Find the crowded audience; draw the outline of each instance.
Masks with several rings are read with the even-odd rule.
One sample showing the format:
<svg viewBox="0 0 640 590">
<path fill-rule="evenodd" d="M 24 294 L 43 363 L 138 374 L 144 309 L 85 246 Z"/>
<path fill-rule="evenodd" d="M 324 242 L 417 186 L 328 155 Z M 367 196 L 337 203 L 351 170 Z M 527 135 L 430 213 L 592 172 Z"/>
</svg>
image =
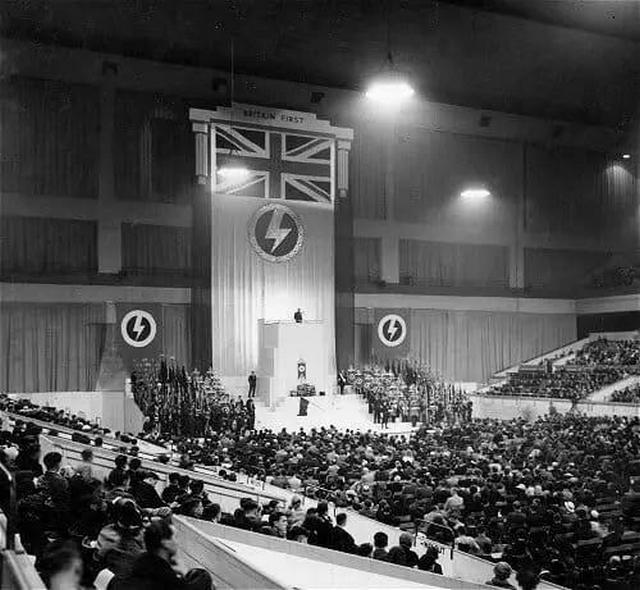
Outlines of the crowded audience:
<svg viewBox="0 0 640 590">
<path fill-rule="evenodd" d="M 613 391 L 610 401 L 620 403 L 640 404 L 640 385 L 634 385 L 614 392 Z"/>
<path fill-rule="evenodd" d="M 572 367 L 560 367 L 551 372 L 532 369 L 521 369 L 516 372 L 510 373 L 506 382 L 491 388 L 486 392 L 491 395 L 520 396 L 532 396 L 576 400 L 582 399 L 601 388 L 623 379 L 626 375 L 621 369 L 610 367 L 587 369 Z"/>
<path fill-rule="evenodd" d="M 561 366 L 554 367 L 553 359 L 548 359 L 536 365 L 522 367 L 518 370 L 509 374 L 506 382 L 488 389 L 487 393 L 494 395 L 551 397 L 578 401 L 605 386 L 612 384 L 638 372 L 640 368 L 640 342 L 633 340 L 610 340 L 601 338 L 586 343 L 574 356 Z"/>
<path fill-rule="evenodd" d="M 632 367 L 640 365 L 640 342 L 636 340 L 611 340 L 604 338 L 600 338 L 589 342 L 577 352 L 575 357 L 572 361 L 573 364 L 585 366 L 625 366 Z"/>
<path fill-rule="evenodd" d="M 294 541 L 303 542 L 439 573 L 438 554 L 428 543 L 436 542 L 498 562 L 494 580 L 502 580 L 506 571 L 528 572 L 571 588 L 613 588 L 637 587 L 639 570 L 640 506 L 639 419 L 593 418 L 571 415 L 546 417 L 535 422 L 476 420 L 440 429 L 421 429 L 410 436 L 319 429 L 306 432 L 228 431 L 207 439 L 206 445 L 182 447 L 189 460 L 221 466 L 220 476 L 243 472 L 296 492 L 288 507 L 274 502 L 261 507 L 253 498 L 243 499 L 234 514 L 225 514 L 197 478 L 174 474 L 160 494 L 156 474 L 141 467 L 136 457 L 119 456 L 104 483 L 92 476 L 90 455 L 71 473 L 56 452 L 40 458 L 35 429 L 25 423 L 3 434 L 4 460 L 10 468 L 29 467 L 28 473 L 18 470 L 20 532 L 23 544 L 45 564 L 51 541 L 58 543 L 76 539 L 87 576 L 107 567 L 120 581 L 136 577 L 146 566 L 135 561 L 149 551 L 144 535 L 150 523 L 169 520 L 172 514 L 183 514 Z M 394 548 L 381 533 L 366 543 L 358 545 L 349 531 L 349 516 L 353 512 L 406 530 Z M 68 572 L 75 568 L 72 551 L 55 544 L 68 558 Z M 303 508 L 303 495 L 319 500 L 316 508 Z M 428 546 L 420 558 L 415 541 Z"/>
</svg>

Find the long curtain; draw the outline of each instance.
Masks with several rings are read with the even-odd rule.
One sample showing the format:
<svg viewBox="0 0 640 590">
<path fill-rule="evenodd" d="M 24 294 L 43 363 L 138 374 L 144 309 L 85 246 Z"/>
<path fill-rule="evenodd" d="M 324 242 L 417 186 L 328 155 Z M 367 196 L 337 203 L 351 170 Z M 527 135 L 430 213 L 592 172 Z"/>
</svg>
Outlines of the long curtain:
<svg viewBox="0 0 640 590">
<path fill-rule="evenodd" d="M 296 257 L 287 262 L 275 263 L 263 261 L 251 247 L 249 235 L 251 218 L 260 207 L 272 201 L 248 197 L 231 197 L 216 195 L 213 201 L 212 256 L 212 302 L 213 358 L 214 366 L 225 376 L 244 376 L 257 367 L 259 350 L 259 320 L 274 321 L 292 321 L 295 310 L 301 308 L 306 320 L 324 322 L 327 327 L 324 346 L 331 371 L 335 366 L 335 311 L 333 237 L 333 209 L 322 205 L 287 200 L 287 206 L 297 213 L 304 228 L 304 244 Z"/>
<path fill-rule="evenodd" d="M 506 247 L 495 245 L 485 245 L 433 242 L 414 240 L 400 240 L 400 276 L 412 279 L 417 284 L 444 286 L 502 286 L 508 282 L 508 251 Z"/>
<path fill-rule="evenodd" d="M 89 391 L 95 388 L 104 342 L 104 307 L 99 304 L 56 304 L 4 303 L 0 309 L 0 390 L 11 392 Z"/>
<path fill-rule="evenodd" d="M 2 150 L 0 161 L 0 190 L 13 193 L 84 198 L 96 198 L 98 185 L 99 117 L 99 93 L 97 88 L 78 84 L 70 85 L 62 82 L 23 78 L 13 81 L 4 80 L 0 92 L 0 143 Z"/>
<path fill-rule="evenodd" d="M 73 273 L 77 272 L 90 273 L 97 271 L 97 221 L 22 217 L 5 216 L 0 221 L 0 236 L 2 240 L 0 251 L 0 268 L 3 275 L 45 273 Z"/>
<path fill-rule="evenodd" d="M 353 239 L 354 257 L 354 274 L 356 280 L 375 280 L 380 278 L 381 270 L 381 242 L 380 238 L 363 238 L 357 237 Z"/>
<path fill-rule="evenodd" d="M 526 360 L 570 342 L 576 339 L 576 316 L 569 314 L 535 314 L 511 312 L 455 311 L 437 310 L 413 310 L 409 317 L 410 356 L 428 364 L 447 379 L 459 381 L 484 382 L 495 372 L 513 364 Z"/>
<path fill-rule="evenodd" d="M 127 223 L 122 225 L 123 266 L 126 271 L 137 273 L 170 273 L 185 276 L 190 275 L 191 263 L 191 233 L 190 228 Z"/>
<path fill-rule="evenodd" d="M 180 304 L 164 304 L 162 307 L 162 350 L 164 355 L 169 358 L 174 357 L 178 363 L 190 369 L 192 367 L 191 354 L 191 330 L 190 305 Z"/>
<path fill-rule="evenodd" d="M 116 95 L 115 114 L 115 153 L 116 191 L 120 198 L 135 200 L 162 202 L 183 202 L 189 198 L 194 166 L 195 154 L 193 136 L 187 114 L 187 105 L 183 99 L 174 96 L 119 90 Z"/>
</svg>

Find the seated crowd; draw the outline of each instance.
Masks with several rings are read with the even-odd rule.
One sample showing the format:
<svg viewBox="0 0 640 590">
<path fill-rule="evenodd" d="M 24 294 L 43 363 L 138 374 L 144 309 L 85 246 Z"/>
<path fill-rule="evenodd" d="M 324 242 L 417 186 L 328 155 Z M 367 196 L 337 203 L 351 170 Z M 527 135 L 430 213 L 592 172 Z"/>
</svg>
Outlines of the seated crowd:
<svg viewBox="0 0 640 590">
<path fill-rule="evenodd" d="M 576 357 L 572 360 L 572 364 L 587 366 L 600 366 L 604 365 L 611 366 L 634 366 L 640 364 L 640 342 L 636 340 L 609 340 L 605 338 L 599 338 L 599 339 L 589 342 L 576 353 Z"/>
<path fill-rule="evenodd" d="M 536 365 L 523 367 L 509 374 L 507 381 L 488 390 L 488 394 L 514 396 L 527 395 L 577 400 L 584 398 L 598 389 L 611 384 L 637 372 L 640 359 L 640 342 L 635 340 L 625 340 L 615 341 L 602 338 L 586 343 L 565 365 L 553 368 L 553 359 L 547 359 Z"/>
<path fill-rule="evenodd" d="M 634 385 L 618 391 L 614 391 L 609 401 L 620 403 L 629 403 L 636 404 L 640 403 L 640 385 Z"/>
<path fill-rule="evenodd" d="M 171 548 L 171 527 L 155 530 L 177 513 L 280 537 L 310 543 L 438 572 L 436 551 L 429 549 L 419 564 L 411 533 L 417 534 L 418 543 L 437 542 L 499 562 L 492 583 L 505 588 L 504 575 L 511 569 L 576 589 L 630 589 L 640 587 L 640 436 L 640 419 L 552 415 L 534 422 L 473 420 L 435 429 L 422 428 L 410 436 L 391 436 L 385 433 L 345 431 L 327 428 L 292 433 L 227 429 L 205 438 L 171 437 L 185 467 L 198 463 L 217 467 L 219 476 L 233 479 L 238 472 L 296 492 L 299 497 L 286 507 L 273 504 L 262 507 L 247 497 L 233 515 L 222 514 L 219 506 L 205 494 L 202 482 L 174 474 L 168 487 L 158 494 L 156 473 L 142 469 L 139 459 L 120 456 L 105 483 L 93 477 L 90 448 L 75 473 L 62 468 L 59 453 L 46 454 L 42 471 L 35 428 L 18 422 L 12 432 L 3 432 L 3 460 L 16 474 L 19 502 L 19 529 L 25 546 L 39 557 L 38 565 L 51 578 L 52 552 L 66 552 L 68 568 L 78 569 L 77 552 L 63 542 L 70 538 L 81 542 L 85 570 L 92 575 L 106 565 L 117 572 L 113 588 L 128 588 L 125 581 L 145 570 L 160 536 Z M 351 511 L 406 530 L 399 545 L 386 552 L 384 535 L 375 535 L 372 546 L 356 544 L 347 531 Z M 127 531 L 138 534 L 136 544 L 144 553 L 118 570 L 119 551 L 110 552 L 109 538 L 124 543 L 131 554 Z M 317 508 L 303 509 L 302 495 L 319 500 Z M 146 530 L 154 531 L 144 552 L 144 538 Z M 168 564 L 175 557 L 170 551 L 162 553 Z M 331 519 L 331 503 L 341 512 Z M 189 575 L 201 578 L 206 573 L 197 571 Z M 188 584 L 186 573 L 180 580 Z"/>
<path fill-rule="evenodd" d="M 506 382 L 488 389 L 487 393 L 491 395 L 518 396 L 526 395 L 542 397 L 576 400 L 582 399 L 600 388 L 625 378 L 626 374 L 621 369 L 613 368 L 600 368 L 585 370 L 577 369 L 573 367 L 561 367 L 552 372 L 529 370 L 520 370 L 510 373 Z"/>
</svg>

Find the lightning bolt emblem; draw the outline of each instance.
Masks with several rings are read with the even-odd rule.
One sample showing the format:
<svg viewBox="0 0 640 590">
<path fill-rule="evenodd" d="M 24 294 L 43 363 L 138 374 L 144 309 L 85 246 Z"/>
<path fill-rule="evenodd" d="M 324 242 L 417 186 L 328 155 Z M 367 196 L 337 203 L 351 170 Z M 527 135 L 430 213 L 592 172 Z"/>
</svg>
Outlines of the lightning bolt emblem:
<svg viewBox="0 0 640 590">
<path fill-rule="evenodd" d="M 132 328 L 132 332 L 136 335 L 135 336 L 136 341 L 140 341 L 140 337 L 143 331 L 143 318 L 141 314 L 137 314 L 135 317 L 135 322 Z"/>
<path fill-rule="evenodd" d="M 265 238 L 273 241 L 270 252 L 272 254 L 291 232 L 292 228 L 280 228 L 284 213 L 281 209 L 274 209 L 267 231 L 266 230 Z"/>
<path fill-rule="evenodd" d="M 394 318 L 389 324 L 388 328 L 389 340 L 393 341 L 396 334 L 399 328 L 398 321 Z"/>
</svg>

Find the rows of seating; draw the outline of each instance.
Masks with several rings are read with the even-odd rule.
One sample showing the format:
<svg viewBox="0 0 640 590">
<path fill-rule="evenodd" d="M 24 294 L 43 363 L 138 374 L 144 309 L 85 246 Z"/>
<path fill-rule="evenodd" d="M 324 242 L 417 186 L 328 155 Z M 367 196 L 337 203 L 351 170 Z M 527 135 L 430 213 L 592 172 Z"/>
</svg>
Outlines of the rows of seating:
<svg viewBox="0 0 640 590">
<path fill-rule="evenodd" d="M 531 396 L 578 400 L 583 399 L 599 389 L 617 382 L 632 374 L 636 374 L 640 369 L 640 343 L 636 340 L 611 340 L 600 338 L 587 342 L 574 356 L 561 366 L 554 367 L 554 359 L 547 359 L 536 365 L 524 366 L 513 372 L 509 373 L 506 381 L 487 390 L 490 395 L 515 396 Z"/>
<path fill-rule="evenodd" d="M 65 479 L 74 504 L 84 509 L 70 514 L 53 494 L 34 488 L 31 475 L 43 472 L 34 438 L 38 430 L 23 422 L 3 434 L 3 461 L 19 472 L 30 472 L 28 477 L 19 476 L 21 529 L 25 544 L 36 554 L 44 552 L 49 536 L 73 535 L 77 540 L 98 538 L 105 525 L 117 526 L 117 517 L 102 509 L 118 498 L 133 501 L 136 509 L 127 508 L 129 518 L 164 518 L 175 512 L 225 523 L 245 529 L 416 566 L 412 545 L 415 533 L 487 559 L 498 560 L 496 575 L 504 575 L 505 565 L 572 588 L 585 589 L 615 578 L 626 589 L 638 582 L 640 504 L 639 419 L 605 417 L 593 418 L 572 415 L 551 417 L 534 422 L 475 420 L 441 429 L 422 429 L 410 436 L 391 436 L 384 433 L 344 431 L 328 428 L 291 433 L 263 430 L 239 433 L 230 428 L 205 439 L 173 439 L 186 465 L 206 463 L 225 472 L 243 473 L 300 494 L 288 507 L 276 500 L 263 505 L 247 496 L 236 510 L 225 515 L 216 497 L 208 497 L 198 474 L 176 473 L 162 494 L 152 462 L 143 469 L 135 456 L 113 456 L 116 463 L 105 484 L 93 476 L 91 456 L 72 473 L 60 474 L 60 462 L 47 465 L 53 480 Z M 348 534 L 350 512 L 407 530 L 403 543 L 387 551 L 383 534 L 371 539 L 373 546 L 355 544 Z M 303 493 L 320 501 L 316 509 L 302 509 Z M 437 572 L 433 551 L 419 566 Z M 331 518 L 331 503 L 343 514 L 336 523 Z"/>
<path fill-rule="evenodd" d="M 613 392 L 610 401 L 620 403 L 625 403 L 640 404 L 640 385 L 635 385 Z"/>
</svg>

